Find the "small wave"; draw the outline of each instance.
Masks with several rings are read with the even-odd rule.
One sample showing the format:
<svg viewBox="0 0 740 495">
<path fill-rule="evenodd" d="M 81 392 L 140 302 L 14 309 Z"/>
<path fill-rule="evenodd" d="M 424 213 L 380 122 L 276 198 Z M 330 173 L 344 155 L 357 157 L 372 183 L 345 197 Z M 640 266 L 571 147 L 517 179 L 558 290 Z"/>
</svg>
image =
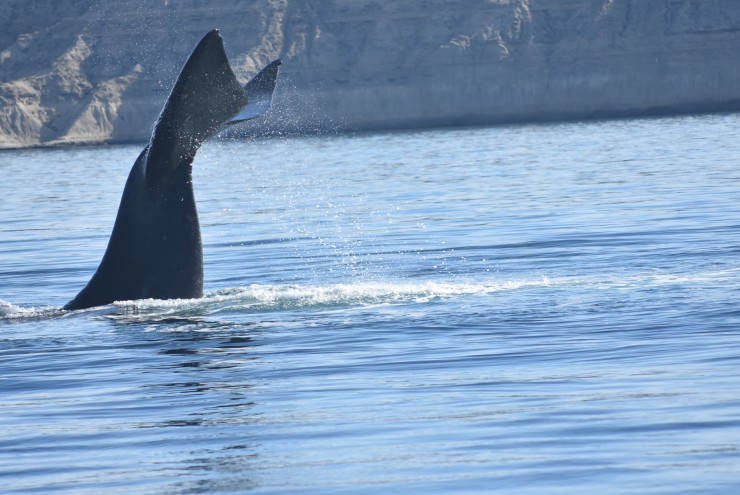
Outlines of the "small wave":
<svg viewBox="0 0 740 495">
<path fill-rule="evenodd" d="M 10 320 L 17 319 L 43 318 L 58 315 L 62 313 L 61 308 L 49 306 L 33 307 L 24 307 L 16 305 L 6 301 L 0 300 L 0 319 Z"/>
<path fill-rule="evenodd" d="M 419 303 L 457 296 L 483 294 L 532 287 L 559 285 L 561 283 L 544 277 L 538 280 L 480 283 L 429 281 L 418 283 L 367 282 L 348 284 L 310 285 L 255 285 L 217 290 L 206 294 L 203 298 L 162 300 L 154 299 L 119 301 L 113 303 L 114 313 L 112 317 L 118 316 L 152 318 L 186 318 L 233 312 L 275 311 L 307 308 L 365 306 L 402 303 Z M 0 299 L 0 320 L 20 320 L 78 315 L 80 311 L 69 312 L 53 306 L 23 307 Z M 104 317 L 107 311 L 103 308 L 91 308 L 83 311 Z"/>
<path fill-rule="evenodd" d="M 635 274 L 627 276 L 612 276 L 604 275 L 592 276 L 564 277 L 558 280 L 564 285 L 580 285 L 594 289 L 617 289 L 639 287 L 656 287 L 679 286 L 691 287 L 708 284 L 740 282 L 740 269 L 727 269 L 692 273 L 651 273 Z"/>
<path fill-rule="evenodd" d="M 114 315 L 130 317 L 157 318 L 179 318 L 198 317 L 231 312 L 257 312 L 299 309 L 365 306 L 405 303 L 422 303 L 459 296 L 480 295 L 538 287 L 588 287 L 594 289 L 611 289 L 636 286 L 654 286 L 725 282 L 738 280 L 740 269 L 686 275 L 665 273 L 636 275 L 626 277 L 590 276 L 568 276 L 553 278 L 543 277 L 539 279 L 477 282 L 443 281 L 409 282 L 366 282 L 319 285 L 254 285 L 213 291 L 198 299 L 191 299 L 118 301 L 113 303 Z M 0 320 L 15 320 L 65 316 L 70 313 L 53 306 L 23 307 L 0 299 Z M 91 308 L 96 315 L 107 312 L 101 308 Z"/>
<path fill-rule="evenodd" d="M 740 274 L 740 269 L 728 269 L 722 270 L 703 272 L 692 274 L 671 274 L 671 273 L 651 275 L 643 277 L 646 283 L 657 286 L 676 285 L 689 285 L 694 284 L 728 282 L 737 281 Z"/>
<path fill-rule="evenodd" d="M 439 282 L 405 283 L 366 282 L 357 284 L 307 285 L 253 285 L 246 287 L 223 289 L 212 292 L 199 299 L 192 299 L 120 301 L 113 304 L 121 312 L 144 315 L 177 316 L 203 315 L 235 311 L 267 311 L 308 308 L 354 306 L 363 306 L 413 302 L 417 303 L 463 295 L 489 294 L 494 292 L 519 289 L 527 287 L 548 286 L 556 283 L 546 278 L 535 281 L 511 281 L 496 283 L 451 283 Z"/>
</svg>

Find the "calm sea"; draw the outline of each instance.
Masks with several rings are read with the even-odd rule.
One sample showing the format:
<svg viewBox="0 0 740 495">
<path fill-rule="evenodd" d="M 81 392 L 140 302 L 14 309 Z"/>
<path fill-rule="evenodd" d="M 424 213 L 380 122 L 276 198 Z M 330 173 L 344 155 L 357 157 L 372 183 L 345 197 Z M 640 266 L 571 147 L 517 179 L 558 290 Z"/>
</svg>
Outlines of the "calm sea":
<svg viewBox="0 0 740 495">
<path fill-rule="evenodd" d="M 204 240 L 206 296 L 200 300 L 119 302 L 106 307 L 68 313 L 58 310 L 89 280 L 104 251 L 127 174 L 141 147 L 132 146 L 2 152 L 0 158 L 0 490 L 4 494 L 420 493 L 615 494 L 740 494 L 740 139 L 740 114 L 689 117 L 210 143 L 197 155 L 194 180 Z"/>
</svg>

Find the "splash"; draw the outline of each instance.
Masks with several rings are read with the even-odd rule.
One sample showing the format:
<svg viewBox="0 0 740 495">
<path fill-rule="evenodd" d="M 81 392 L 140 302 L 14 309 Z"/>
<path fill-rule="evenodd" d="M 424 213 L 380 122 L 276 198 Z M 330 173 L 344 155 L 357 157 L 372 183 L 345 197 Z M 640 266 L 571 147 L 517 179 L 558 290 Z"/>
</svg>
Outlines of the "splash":
<svg viewBox="0 0 740 495">
<path fill-rule="evenodd" d="M 37 318 L 42 318 L 60 315 L 62 312 L 60 308 L 50 306 L 28 307 L 19 306 L 3 300 L 0 300 L 0 320 L 28 319 Z"/>
<path fill-rule="evenodd" d="M 654 286 L 711 284 L 719 282 L 740 281 L 740 268 L 691 274 L 652 273 L 629 276 L 587 275 L 578 276 L 544 277 L 535 279 L 475 282 L 448 281 L 400 282 L 364 282 L 321 285 L 256 285 L 215 290 L 198 299 L 191 299 L 118 301 L 112 304 L 114 315 L 137 316 L 144 318 L 184 318 L 233 313 L 266 312 L 290 310 L 332 308 L 337 309 L 364 306 L 376 306 L 398 304 L 426 303 L 458 297 L 489 295 L 499 292 L 543 288 L 557 288 L 580 287 L 598 290 L 604 290 Z M 100 316 L 109 315 L 111 307 L 69 312 L 51 306 L 23 307 L 0 299 L 0 320 L 20 320 L 75 315 L 90 313 Z"/>
<path fill-rule="evenodd" d="M 482 295 L 525 288 L 560 285 L 561 282 L 544 277 L 538 280 L 493 282 L 484 283 L 431 281 L 415 283 L 409 282 L 365 282 L 344 284 L 316 285 L 255 285 L 213 291 L 198 299 L 190 299 L 118 301 L 107 307 L 69 312 L 53 306 L 23 307 L 0 299 L 0 320 L 23 320 L 37 318 L 64 317 L 86 313 L 104 316 L 113 308 L 114 313 L 120 315 L 164 318 L 175 317 L 203 316 L 234 312 L 259 312 L 319 308 L 334 308 L 412 303 L 423 303 L 461 296 Z"/>
<path fill-rule="evenodd" d="M 401 283 L 369 282 L 349 284 L 315 285 L 258 285 L 218 290 L 207 294 L 200 299 L 122 301 L 113 304 L 120 311 L 138 314 L 152 314 L 180 316 L 214 314 L 228 312 L 269 311 L 299 309 L 368 306 L 404 303 L 422 303 L 460 296 L 486 294 L 529 287 L 553 285 L 554 281 L 544 278 L 536 281 L 511 281 L 496 283 L 425 282 L 419 283 Z"/>
</svg>

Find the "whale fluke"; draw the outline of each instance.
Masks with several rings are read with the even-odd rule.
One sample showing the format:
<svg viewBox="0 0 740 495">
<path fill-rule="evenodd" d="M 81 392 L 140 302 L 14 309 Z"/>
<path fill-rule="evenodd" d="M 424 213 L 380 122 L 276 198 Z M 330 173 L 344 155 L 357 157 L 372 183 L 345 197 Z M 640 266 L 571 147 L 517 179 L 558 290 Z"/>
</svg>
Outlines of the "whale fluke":
<svg viewBox="0 0 740 495">
<path fill-rule="evenodd" d="M 268 65 L 243 87 L 249 95 L 249 102 L 227 125 L 231 125 L 258 117 L 266 112 L 270 109 L 277 80 L 278 70 L 282 60 L 278 59 Z"/>
<path fill-rule="evenodd" d="M 200 146 L 227 125 L 257 117 L 269 109 L 276 82 L 280 60 L 273 62 L 242 88 L 230 67 L 219 31 L 214 29 L 200 41 L 185 64 L 154 127 L 149 143 L 141 153 L 132 168 L 125 186 L 109 243 L 99 267 L 89 282 L 63 309 L 71 310 L 103 305 L 122 300 L 190 298 L 201 297 L 203 292 L 203 264 L 201 236 L 192 185 L 192 162 Z"/>
</svg>

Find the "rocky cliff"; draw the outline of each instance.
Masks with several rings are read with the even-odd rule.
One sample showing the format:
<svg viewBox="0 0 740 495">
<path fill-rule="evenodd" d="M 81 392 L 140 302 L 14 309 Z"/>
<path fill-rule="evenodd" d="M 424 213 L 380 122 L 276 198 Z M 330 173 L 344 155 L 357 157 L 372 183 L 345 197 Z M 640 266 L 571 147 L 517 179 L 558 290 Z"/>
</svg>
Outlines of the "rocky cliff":
<svg viewBox="0 0 740 495">
<path fill-rule="evenodd" d="M 695 111 L 738 110 L 740 101 L 740 10 L 736 0 L 439 0 L 389 2 L 381 0 L 117 0 L 4 0 L 0 5 L 0 148 L 74 143 L 144 141 L 181 66 L 201 36 L 214 27 L 220 27 L 236 74 L 245 81 L 273 58 L 284 60 L 273 113 L 259 126 L 274 131 L 395 128 L 600 117 Z"/>
</svg>

